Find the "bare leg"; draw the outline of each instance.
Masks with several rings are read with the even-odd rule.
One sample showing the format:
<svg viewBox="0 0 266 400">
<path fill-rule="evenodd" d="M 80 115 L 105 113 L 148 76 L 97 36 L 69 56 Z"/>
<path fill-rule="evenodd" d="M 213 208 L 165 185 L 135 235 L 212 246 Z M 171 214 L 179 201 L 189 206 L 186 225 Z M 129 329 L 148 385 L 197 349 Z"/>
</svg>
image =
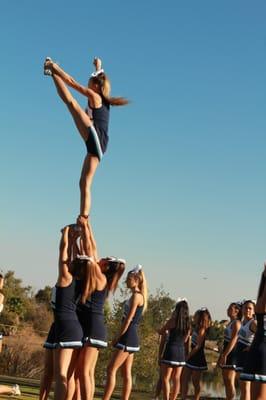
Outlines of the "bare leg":
<svg viewBox="0 0 266 400">
<path fill-rule="evenodd" d="M 80 214 L 85 216 L 89 215 L 89 213 L 91 205 L 91 187 L 94 175 L 99 164 L 99 160 L 97 157 L 90 154 L 87 154 L 84 160 L 80 179 Z"/>
<path fill-rule="evenodd" d="M 107 373 L 107 380 L 104 393 L 103 400 L 110 400 L 114 389 L 116 384 L 116 375 L 117 371 L 122 365 L 126 360 L 129 355 L 129 353 L 121 350 L 116 350 L 114 353 L 108 366 Z"/>
<path fill-rule="evenodd" d="M 201 376 L 201 371 L 194 371 L 193 369 L 192 376 L 192 381 L 194 388 L 194 398 L 195 400 L 199 400 L 200 398 L 201 384 L 200 380 Z"/>
<path fill-rule="evenodd" d="M 64 82 L 57 74 L 54 74 L 53 77 L 54 82 L 57 89 L 58 94 L 67 107 L 72 116 L 76 126 L 82 138 L 87 141 L 89 133 L 88 132 L 88 127 L 92 126 L 92 122 L 90 118 L 86 113 L 81 107 L 73 96 Z"/>
<path fill-rule="evenodd" d="M 188 390 L 189 383 L 192 372 L 192 370 L 186 367 L 185 367 L 182 372 L 181 379 L 181 396 L 182 400 L 184 400 L 187 398 Z"/>
<path fill-rule="evenodd" d="M 53 350 L 49 349 L 45 349 L 44 356 L 44 370 L 41 378 L 39 396 L 39 400 L 47 400 L 51 387 L 51 386 L 53 379 L 54 374 L 53 361 Z"/>
<path fill-rule="evenodd" d="M 172 394 L 171 392 L 170 399 L 172 400 L 176 400 L 178 395 L 180 391 L 180 379 L 183 367 L 176 367 L 174 368 L 173 369 L 171 379 L 172 379 L 173 385 Z"/>
<path fill-rule="evenodd" d="M 99 350 L 97 348 L 89 347 L 84 347 L 82 351 L 82 355 L 81 362 L 79 370 L 80 372 L 81 394 L 82 399 L 87 400 L 92 400 L 94 395 L 95 387 L 95 380 L 94 375 L 95 367 L 97 362 Z"/>
<path fill-rule="evenodd" d="M 235 398 L 236 392 L 235 385 L 236 373 L 234 370 L 230 369 L 223 369 L 222 372 L 225 388 L 226 396 L 226 400 L 232 400 Z"/>
<path fill-rule="evenodd" d="M 162 364 L 161 367 L 162 386 L 163 394 L 163 399 L 165 400 L 169 400 L 170 398 L 170 381 L 173 368 L 170 367 L 164 364 Z"/>
<path fill-rule="evenodd" d="M 54 349 L 55 355 L 55 362 L 54 366 L 55 376 L 55 391 L 54 400 L 65 400 L 67 395 L 68 383 L 68 379 L 72 376 L 77 355 L 74 349 Z"/>
<path fill-rule="evenodd" d="M 129 354 L 129 355 L 124 363 L 122 367 L 123 381 L 123 385 L 122 400 L 127 400 L 131 397 L 130 396 L 132 389 L 132 373 L 131 375 L 132 366 L 134 358 L 134 354 Z"/>
<path fill-rule="evenodd" d="M 265 400 L 266 398 L 266 384 L 261 382 L 251 382 L 251 400 Z"/>
<path fill-rule="evenodd" d="M 250 400 L 251 388 L 250 382 L 248 381 L 240 381 L 240 400 Z"/>
<path fill-rule="evenodd" d="M 53 79 L 58 93 L 60 97 L 66 105 L 68 109 L 72 116 L 76 126 L 81 136 L 86 143 L 89 133 L 87 128 L 93 125 L 89 117 L 86 113 L 80 106 L 71 93 L 62 79 L 56 74 L 54 74 Z M 80 205 L 80 215 L 88 215 L 90 210 L 91 200 L 90 190 L 94 174 L 99 163 L 99 159 L 97 157 L 90 154 L 87 154 L 84 161 L 81 174 L 80 183 L 81 198 Z"/>
</svg>

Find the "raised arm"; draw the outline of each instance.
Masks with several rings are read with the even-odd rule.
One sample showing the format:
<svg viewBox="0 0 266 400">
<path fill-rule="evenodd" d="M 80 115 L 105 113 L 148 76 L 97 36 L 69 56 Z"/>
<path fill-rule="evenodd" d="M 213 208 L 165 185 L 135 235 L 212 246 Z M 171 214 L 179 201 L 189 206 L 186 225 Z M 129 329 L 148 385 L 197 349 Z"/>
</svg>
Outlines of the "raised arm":
<svg viewBox="0 0 266 400">
<path fill-rule="evenodd" d="M 95 261 L 97 261 L 97 253 L 96 242 L 93 236 L 92 230 L 90 225 L 87 219 L 82 216 L 79 216 L 77 220 L 78 225 L 81 226 L 82 230 L 81 238 L 83 251 L 87 256 L 94 257 Z"/>
<path fill-rule="evenodd" d="M 71 251 L 69 230 L 70 230 L 69 226 L 67 226 L 62 229 L 62 234 L 59 247 L 59 260 L 58 265 L 59 269 L 58 284 L 60 285 L 66 283 L 62 281 L 69 280 L 70 276 L 69 269 L 69 263 L 71 260 Z"/>
</svg>

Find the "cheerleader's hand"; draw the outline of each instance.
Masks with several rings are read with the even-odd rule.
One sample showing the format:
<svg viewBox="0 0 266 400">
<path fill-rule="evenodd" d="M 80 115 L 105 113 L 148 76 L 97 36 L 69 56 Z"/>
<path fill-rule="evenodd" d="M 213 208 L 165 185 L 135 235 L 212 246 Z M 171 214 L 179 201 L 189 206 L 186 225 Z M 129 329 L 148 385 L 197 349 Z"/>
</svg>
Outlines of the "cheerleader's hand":
<svg viewBox="0 0 266 400">
<path fill-rule="evenodd" d="M 96 57 L 95 57 L 93 61 L 93 63 L 97 72 L 98 71 L 102 68 L 102 62 L 100 58 Z"/>
<path fill-rule="evenodd" d="M 219 359 L 217 363 L 221 366 L 222 366 L 226 365 L 226 361 L 227 357 L 223 355 L 222 354 L 219 358 Z"/>
<path fill-rule="evenodd" d="M 116 346 L 117 342 L 118 344 L 119 338 L 117 337 L 113 339 L 111 343 L 113 347 Z"/>
</svg>

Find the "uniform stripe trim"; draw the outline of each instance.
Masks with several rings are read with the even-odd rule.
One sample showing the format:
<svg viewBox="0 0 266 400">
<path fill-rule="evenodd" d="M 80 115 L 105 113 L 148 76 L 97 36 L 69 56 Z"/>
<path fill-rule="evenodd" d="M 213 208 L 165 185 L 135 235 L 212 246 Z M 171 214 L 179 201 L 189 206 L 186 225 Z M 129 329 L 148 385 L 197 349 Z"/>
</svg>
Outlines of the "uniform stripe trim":
<svg viewBox="0 0 266 400">
<path fill-rule="evenodd" d="M 223 368 L 221 369 L 236 369 L 236 365 L 223 365 L 219 367 Z"/>
<path fill-rule="evenodd" d="M 186 366 L 189 368 L 197 370 L 206 370 L 208 369 L 207 366 L 201 367 L 189 364 L 190 363 L 186 363 Z"/>
<path fill-rule="evenodd" d="M 167 364 L 175 366 L 184 366 L 187 364 L 183 361 L 180 362 L 176 361 L 172 361 L 163 359 L 159 361 L 162 362 L 160 363 Z"/>
<path fill-rule="evenodd" d="M 70 341 L 68 342 L 59 342 L 55 344 L 56 348 L 62 348 L 71 347 L 69 348 L 74 347 L 72 348 L 77 347 L 82 347 L 83 345 L 81 341 Z"/>
<path fill-rule="evenodd" d="M 91 338 L 86 338 L 85 343 L 88 342 L 93 345 L 95 345 L 103 347 L 107 347 L 108 344 L 105 341 Z"/>
<path fill-rule="evenodd" d="M 115 347 L 122 350 L 129 352 L 136 352 L 140 350 L 140 347 L 132 347 L 124 345 L 120 343 L 117 343 Z"/>
<path fill-rule="evenodd" d="M 53 349 L 57 346 L 56 345 L 55 343 L 45 342 L 43 346 L 45 348 L 49 349 Z"/>
<path fill-rule="evenodd" d="M 103 156 L 103 152 L 102 151 L 101 146 L 97 132 L 94 126 L 92 125 L 88 128 L 90 128 L 90 132 L 92 133 L 96 146 L 99 158 L 99 160 L 101 160 Z"/>
<path fill-rule="evenodd" d="M 240 379 L 243 380 L 257 381 L 262 382 L 266 382 L 266 375 L 255 374 L 241 373 L 240 375 Z"/>
</svg>

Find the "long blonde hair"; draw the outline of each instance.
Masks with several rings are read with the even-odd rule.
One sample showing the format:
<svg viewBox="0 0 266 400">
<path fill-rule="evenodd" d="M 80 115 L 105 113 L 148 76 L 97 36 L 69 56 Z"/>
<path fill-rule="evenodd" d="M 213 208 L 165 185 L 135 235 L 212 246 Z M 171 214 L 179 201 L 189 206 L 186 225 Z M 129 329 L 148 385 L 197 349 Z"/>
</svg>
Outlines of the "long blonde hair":
<svg viewBox="0 0 266 400">
<path fill-rule="evenodd" d="M 136 279 L 137 277 L 139 289 L 143 297 L 143 313 L 146 311 L 148 303 L 148 291 L 146 278 L 142 268 L 140 270 L 135 272 L 134 270 L 131 271 L 127 274 L 133 274 Z"/>
<path fill-rule="evenodd" d="M 111 84 L 109 79 L 106 75 L 106 74 L 102 72 L 98 75 L 89 79 L 95 84 L 99 84 L 100 92 L 103 98 L 109 105 L 116 106 L 120 106 L 127 105 L 129 102 L 126 98 L 122 97 L 110 97 L 111 88 Z"/>
</svg>

